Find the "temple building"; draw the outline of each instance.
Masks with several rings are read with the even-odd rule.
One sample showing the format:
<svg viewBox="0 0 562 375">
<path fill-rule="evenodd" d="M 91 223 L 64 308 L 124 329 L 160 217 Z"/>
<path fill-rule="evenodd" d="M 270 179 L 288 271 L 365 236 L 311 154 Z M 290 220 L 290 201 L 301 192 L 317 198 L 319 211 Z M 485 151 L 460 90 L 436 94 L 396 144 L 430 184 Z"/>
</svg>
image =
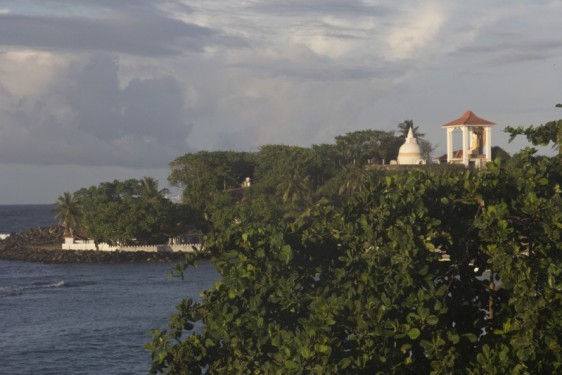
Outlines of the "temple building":
<svg viewBox="0 0 562 375">
<path fill-rule="evenodd" d="M 479 168 L 483 167 L 485 163 L 492 160 L 491 150 L 492 146 L 491 127 L 496 124 L 477 116 L 471 111 L 466 111 L 462 116 L 443 125 L 447 132 L 447 163 L 464 164 L 466 167 L 471 165 Z M 460 132 L 462 133 L 462 145 L 461 149 L 455 151 L 454 144 L 454 134 Z"/>
<path fill-rule="evenodd" d="M 415 165 L 426 164 L 426 161 L 423 157 L 422 150 L 418 142 L 413 133 L 412 127 L 410 127 L 407 137 L 404 144 L 400 147 L 396 163 L 391 162 L 391 164 L 406 165 Z"/>
</svg>

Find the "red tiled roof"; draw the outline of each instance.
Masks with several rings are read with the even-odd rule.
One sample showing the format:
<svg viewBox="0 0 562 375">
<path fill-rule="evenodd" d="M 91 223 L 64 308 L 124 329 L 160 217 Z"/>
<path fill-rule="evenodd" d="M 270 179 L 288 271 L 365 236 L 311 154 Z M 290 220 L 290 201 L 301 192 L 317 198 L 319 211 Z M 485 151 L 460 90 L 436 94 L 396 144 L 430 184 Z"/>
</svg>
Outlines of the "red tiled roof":
<svg viewBox="0 0 562 375">
<path fill-rule="evenodd" d="M 459 118 L 442 125 L 442 127 L 465 125 L 480 126 L 483 125 L 495 125 L 495 123 L 484 119 L 477 116 L 471 111 L 467 111 Z"/>
</svg>

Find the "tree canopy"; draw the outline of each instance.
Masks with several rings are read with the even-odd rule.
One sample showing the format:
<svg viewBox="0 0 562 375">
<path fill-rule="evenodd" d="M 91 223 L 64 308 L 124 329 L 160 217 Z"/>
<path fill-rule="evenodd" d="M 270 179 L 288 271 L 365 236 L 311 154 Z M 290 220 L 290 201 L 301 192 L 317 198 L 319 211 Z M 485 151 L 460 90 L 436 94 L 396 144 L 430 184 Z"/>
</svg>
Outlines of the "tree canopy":
<svg viewBox="0 0 562 375">
<path fill-rule="evenodd" d="M 521 126 L 515 127 L 508 126 L 503 130 L 510 135 L 509 143 L 511 142 L 519 135 L 524 135 L 528 141 L 535 145 L 545 146 L 552 142 L 555 148 L 558 150 L 559 154 L 562 154 L 562 150 L 561 146 L 562 142 L 562 119 L 554 120 L 538 126 L 533 125 L 526 127 Z M 557 104 L 556 107 L 562 107 L 562 104 Z"/>
<path fill-rule="evenodd" d="M 189 298 L 180 303 L 167 331 L 153 331 L 152 373 L 185 374 L 216 373 L 259 373 L 440 374 L 559 373 L 562 367 L 562 252 L 561 158 L 535 158 L 528 149 L 504 164 L 499 158 L 481 171 L 416 169 L 370 179 L 339 207 L 321 201 L 294 220 L 271 224 L 251 222 L 229 227 L 209 238 L 206 244 L 223 279 L 204 292 L 199 303 Z"/>
<path fill-rule="evenodd" d="M 177 207 L 162 195 L 166 190 L 158 190 L 158 181 L 146 176 L 143 180 L 132 179 L 124 181 L 103 182 L 99 185 L 81 189 L 74 193 L 74 199 L 79 203 L 80 211 L 81 229 L 91 238 L 98 242 L 127 244 L 133 241 L 143 244 L 163 243 L 174 233 L 179 219 Z"/>
<path fill-rule="evenodd" d="M 199 226 L 208 231 L 224 229 L 224 225 L 232 225 L 251 218 L 252 207 L 262 207 L 268 214 L 255 212 L 252 214 L 270 222 L 282 219 L 293 219 L 315 202 L 323 199 L 336 200 L 360 187 L 369 174 L 364 170 L 369 162 L 374 160 L 378 163 L 389 162 L 397 157 L 399 147 L 403 144 L 404 140 L 392 131 L 370 130 L 359 130 L 335 137 L 335 143 L 316 145 L 305 147 L 276 144 L 263 145 L 257 152 L 213 151 L 204 151 L 187 154 L 177 158 L 170 164 L 171 170 L 169 181 L 172 185 L 183 189 L 182 201 L 200 215 Z M 248 177 L 251 183 L 251 189 L 241 189 L 241 184 Z M 429 153 L 432 145 L 422 139 L 422 148 Z M 397 127 L 412 126 L 414 122 L 410 120 Z M 346 181 L 351 177 L 353 181 Z"/>
</svg>

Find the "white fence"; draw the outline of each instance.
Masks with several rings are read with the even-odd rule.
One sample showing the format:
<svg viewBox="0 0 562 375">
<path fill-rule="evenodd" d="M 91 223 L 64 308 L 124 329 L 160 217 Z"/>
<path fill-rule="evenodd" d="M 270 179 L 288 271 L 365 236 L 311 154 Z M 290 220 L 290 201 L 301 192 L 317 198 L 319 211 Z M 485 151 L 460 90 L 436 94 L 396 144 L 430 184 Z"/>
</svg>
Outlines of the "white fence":
<svg viewBox="0 0 562 375">
<path fill-rule="evenodd" d="M 155 252 L 196 252 L 202 250 L 202 243 L 182 244 L 161 244 L 157 245 L 115 246 L 104 243 L 99 243 L 97 248 L 93 241 L 82 241 L 74 243 L 67 240 L 62 245 L 62 250 L 80 250 L 117 251 L 121 251 L 134 252 L 138 251 Z"/>
</svg>

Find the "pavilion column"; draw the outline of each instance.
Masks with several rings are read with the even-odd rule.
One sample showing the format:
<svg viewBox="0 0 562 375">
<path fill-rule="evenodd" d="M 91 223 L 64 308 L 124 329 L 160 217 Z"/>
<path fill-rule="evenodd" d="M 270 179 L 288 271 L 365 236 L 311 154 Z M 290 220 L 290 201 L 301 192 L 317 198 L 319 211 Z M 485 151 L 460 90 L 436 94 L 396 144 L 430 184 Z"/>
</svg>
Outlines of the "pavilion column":
<svg viewBox="0 0 562 375">
<path fill-rule="evenodd" d="M 454 144 L 453 146 L 453 134 L 454 128 L 447 128 L 447 162 L 451 164 L 453 157 Z"/>
<path fill-rule="evenodd" d="M 492 157 L 491 146 L 492 145 L 491 138 L 491 127 L 487 126 L 489 127 L 485 127 L 485 149 L 486 161 L 492 161 Z"/>
<path fill-rule="evenodd" d="M 462 144 L 463 160 L 463 164 L 466 166 L 470 165 L 469 164 L 468 152 L 469 138 L 469 134 L 468 127 L 466 126 L 462 126 Z"/>
</svg>

